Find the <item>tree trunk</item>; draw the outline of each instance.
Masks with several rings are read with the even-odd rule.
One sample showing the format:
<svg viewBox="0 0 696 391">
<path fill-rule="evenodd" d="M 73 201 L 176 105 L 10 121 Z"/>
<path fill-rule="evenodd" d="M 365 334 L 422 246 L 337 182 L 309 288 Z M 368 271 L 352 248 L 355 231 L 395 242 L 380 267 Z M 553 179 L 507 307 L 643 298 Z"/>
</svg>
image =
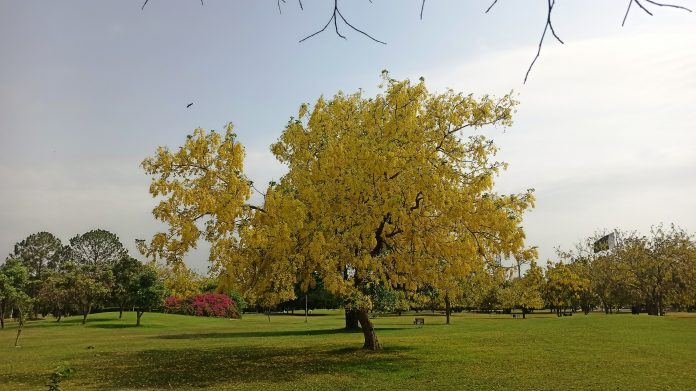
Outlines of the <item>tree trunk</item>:
<svg viewBox="0 0 696 391">
<path fill-rule="evenodd" d="M 363 331 L 364 338 L 364 342 L 363 349 L 372 350 L 372 351 L 381 350 L 381 346 L 377 338 L 372 322 L 370 321 L 367 309 L 361 309 L 356 311 L 360 325 Z"/>
<path fill-rule="evenodd" d="M 664 309 L 663 304 L 662 295 L 658 295 L 657 300 L 657 312 L 658 316 L 664 316 Z"/>
<path fill-rule="evenodd" d="M 82 311 L 83 317 L 82 324 L 84 325 L 86 324 L 86 320 L 88 315 L 91 310 L 91 305 L 85 307 L 84 306 Z"/>
<path fill-rule="evenodd" d="M 356 330 L 360 329 L 357 310 L 351 309 L 345 309 L 345 329 L 348 330 Z"/>
<path fill-rule="evenodd" d="M 3 301 L 1 302 L 0 303 L 0 329 L 4 329 L 4 323 L 6 306 L 4 301 Z"/>
<path fill-rule="evenodd" d="M 18 341 L 19 341 L 23 326 L 21 323 L 19 328 L 18 328 L 15 342 L 14 346 L 15 348 L 18 347 Z"/>
<path fill-rule="evenodd" d="M 24 319 L 25 319 L 24 315 L 20 310 L 19 324 L 18 331 L 17 329 L 17 334 L 14 346 L 16 349 L 18 346 L 18 342 L 20 338 L 20 336 L 23 330 L 24 324 Z"/>
<path fill-rule="evenodd" d="M 522 308 L 522 311 L 523 319 L 526 319 L 526 315 L 527 311 L 525 308 Z"/>
<path fill-rule="evenodd" d="M 140 326 L 141 324 L 141 318 L 144 313 L 144 311 L 137 311 L 136 314 L 137 319 L 136 322 L 136 326 Z"/>
<path fill-rule="evenodd" d="M 122 317 L 123 311 L 124 306 L 122 305 L 120 305 L 119 310 L 119 319 L 123 318 Z"/>
<path fill-rule="evenodd" d="M 451 305 L 448 294 L 445 294 L 444 300 L 445 302 L 446 323 L 448 325 L 450 324 L 451 306 Z"/>
</svg>

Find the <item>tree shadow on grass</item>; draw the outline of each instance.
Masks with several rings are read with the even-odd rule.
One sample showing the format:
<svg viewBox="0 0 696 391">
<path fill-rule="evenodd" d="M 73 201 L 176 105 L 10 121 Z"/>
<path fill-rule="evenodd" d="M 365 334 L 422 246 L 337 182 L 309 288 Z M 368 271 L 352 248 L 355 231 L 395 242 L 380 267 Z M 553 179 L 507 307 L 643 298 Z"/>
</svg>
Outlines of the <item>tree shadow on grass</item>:
<svg viewBox="0 0 696 391">
<path fill-rule="evenodd" d="M 262 382 L 285 383 L 316 375 L 331 374 L 352 375 L 359 376 L 358 372 L 371 371 L 388 373 L 396 368 L 404 369 L 414 365 L 414 361 L 399 353 L 409 349 L 391 347 L 379 352 L 368 352 L 361 349 L 346 348 L 331 350 L 241 346 L 204 349 L 189 348 L 181 349 L 169 349 L 111 353 L 92 358 L 84 364 L 90 368 L 89 372 L 80 372 L 84 375 L 76 382 L 82 384 L 98 384 L 100 389 L 178 388 L 187 389 L 224 385 L 230 387 Z"/>
<path fill-rule="evenodd" d="M 42 320 L 38 320 L 30 321 L 27 324 L 28 327 L 33 327 L 37 328 L 44 327 L 50 327 L 59 326 L 63 325 L 68 326 L 82 325 L 82 316 L 73 316 L 71 317 L 66 317 L 62 318 L 60 322 L 57 322 L 56 319 L 46 318 Z M 111 322 L 116 321 L 116 319 L 102 318 L 92 318 L 88 317 L 86 323 L 87 327 L 92 323 L 96 323 Z"/>
<path fill-rule="evenodd" d="M 294 336 L 307 336 L 320 335 L 341 334 L 362 333 L 362 330 L 348 330 L 341 328 L 339 329 L 326 329 L 304 330 L 261 331 L 237 332 L 203 333 L 190 333 L 182 334 L 160 335 L 150 337 L 157 339 L 195 339 L 218 338 L 232 338 L 255 337 L 271 337 Z M 375 328 L 376 332 L 398 330 L 406 329 L 399 327 L 386 327 L 384 328 Z"/>
<path fill-rule="evenodd" d="M 88 322 L 87 327 L 106 329 L 116 329 L 137 328 L 145 328 L 145 326 L 138 326 L 134 323 L 114 323 L 100 324 L 96 324 L 90 325 Z"/>
</svg>

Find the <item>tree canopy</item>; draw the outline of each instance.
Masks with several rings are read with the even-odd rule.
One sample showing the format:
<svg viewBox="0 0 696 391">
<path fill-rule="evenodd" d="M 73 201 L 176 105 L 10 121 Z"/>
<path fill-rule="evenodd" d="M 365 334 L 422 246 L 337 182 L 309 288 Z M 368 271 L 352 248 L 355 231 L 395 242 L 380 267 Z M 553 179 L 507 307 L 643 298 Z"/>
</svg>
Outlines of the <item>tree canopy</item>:
<svg viewBox="0 0 696 391">
<path fill-rule="evenodd" d="M 71 257 L 72 261 L 87 265 L 105 264 L 111 266 L 115 264 L 120 259 L 127 255 L 127 252 L 117 235 L 102 229 L 96 230 L 92 230 L 81 235 L 77 235 L 70 239 Z"/>
<path fill-rule="evenodd" d="M 507 164 L 493 160 L 498 148 L 477 130 L 488 125 L 510 126 L 516 103 L 510 94 L 496 99 L 487 95 L 479 98 L 450 91 L 438 94 L 428 92 L 423 79 L 416 83 L 391 79 L 385 71 L 381 95 L 365 98 L 361 91 L 352 94 L 338 93 L 332 99 L 319 98 L 313 106 L 303 104 L 271 149 L 277 159 L 288 166 L 288 173 L 266 189 L 263 206 L 253 207 L 246 204 L 252 184 L 242 173 L 243 150 L 229 126 L 224 136 L 197 129 L 176 153 L 163 148 L 142 163 L 147 173 L 154 176 L 150 191 L 153 196 L 165 196 L 153 213 L 169 225 L 169 232 L 155 235 L 147 251 L 175 262 L 202 237 L 211 242 L 210 259 L 223 276 L 224 283 L 268 304 L 293 298 L 295 283 L 306 290 L 320 279 L 327 290 L 346 298 L 348 306 L 358 311 L 367 349 L 380 348 L 367 314 L 372 303 L 362 290 L 374 283 L 415 291 L 421 285 L 438 283 L 443 275 L 468 275 L 468 263 L 502 254 L 511 256 L 524 250 L 523 213 L 533 206 L 532 190 L 505 196 L 494 192 L 494 179 Z"/>
<path fill-rule="evenodd" d="M 0 266 L 0 328 L 4 328 L 4 322 L 6 311 L 18 303 L 25 300 L 26 293 L 24 292 L 29 280 L 29 273 L 20 260 L 12 259 L 8 259 L 4 264 Z"/>
</svg>

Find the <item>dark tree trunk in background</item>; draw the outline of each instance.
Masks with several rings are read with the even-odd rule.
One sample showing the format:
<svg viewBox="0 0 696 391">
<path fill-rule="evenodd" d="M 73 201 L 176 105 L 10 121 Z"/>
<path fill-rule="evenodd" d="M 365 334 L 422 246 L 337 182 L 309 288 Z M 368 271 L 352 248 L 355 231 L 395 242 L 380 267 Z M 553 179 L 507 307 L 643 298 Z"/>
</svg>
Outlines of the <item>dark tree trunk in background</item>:
<svg viewBox="0 0 696 391">
<path fill-rule="evenodd" d="M 124 305 L 122 303 L 119 308 L 119 319 L 123 318 L 122 317 Z"/>
<path fill-rule="evenodd" d="M 14 346 L 16 349 L 18 346 L 20 337 L 24 327 L 25 319 L 24 315 L 23 315 L 20 310 L 19 317 L 19 325 Z"/>
<path fill-rule="evenodd" d="M 364 343 L 363 348 L 371 351 L 381 350 L 381 346 L 377 338 L 373 325 L 370 320 L 367 309 L 361 309 L 357 310 L 359 323 L 363 331 L 364 339 Z"/>
<path fill-rule="evenodd" d="M 360 328 L 359 324 L 358 315 L 358 311 L 354 309 L 346 309 L 345 312 L 345 329 L 348 330 L 357 330 Z"/>
<path fill-rule="evenodd" d="M 445 294 L 444 300 L 445 302 L 446 323 L 448 325 L 450 324 L 451 306 L 451 305 L 448 294 Z"/>
<path fill-rule="evenodd" d="M 523 319 L 526 319 L 526 314 L 527 312 L 526 308 L 522 308 L 522 311 Z"/>
<path fill-rule="evenodd" d="M 661 294 L 658 294 L 657 299 L 657 312 L 658 316 L 664 316 L 664 308 L 662 296 Z"/>
<path fill-rule="evenodd" d="M 83 318 L 82 323 L 84 326 L 86 323 L 86 321 L 87 317 L 91 310 L 91 305 L 87 305 L 89 306 L 83 306 L 82 311 Z"/>
<path fill-rule="evenodd" d="M 140 326 L 141 324 L 141 318 L 144 313 L 144 311 L 142 311 L 138 310 L 136 313 L 137 320 L 136 321 L 136 326 Z"/>
</svg>

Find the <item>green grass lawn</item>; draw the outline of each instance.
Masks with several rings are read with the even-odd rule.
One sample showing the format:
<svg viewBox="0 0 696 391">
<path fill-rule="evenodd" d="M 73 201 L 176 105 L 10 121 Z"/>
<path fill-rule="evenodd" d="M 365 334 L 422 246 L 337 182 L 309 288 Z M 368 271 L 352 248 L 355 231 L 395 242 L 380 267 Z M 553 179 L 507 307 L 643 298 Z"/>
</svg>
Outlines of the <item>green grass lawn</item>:
<svg viewBox="0 0 696 391">
<path fill-rule="evenodd" d="M 684 390 L 696 388 L 696 315 L 674 313 L 662 318 L 624 314 L 608 316 L 597 314 L 559 318 L 546 314 L 532 315 L 527 320 L 513 319 L 508 315 L 456 314 L 451 325 L 445 325 L 443 316 L 425 315 L 425 327 L 413 327 L 413 315 L 381 317 L 374 320 L 384 350 L 376 353 L 362 351 L 362 334 L 342 332 L 343 318 L 341 311 L 324 311 L 311 317 L 306 325 L 302 316 L 272 316 L 270 323 L 264 315 L 248 314 L 241 320 L 214 319 L 148 313 L 143 316 L 143 327 L 134 327 L 135 315 L 127 312 L 120 321 L 116 312 L 91 315 L 86 326 L 82 326 L 78 317 L 66 318 L 60 324 L 49 320 L 30 322 L 25 328 L 19 349 L 12 348 L 17 327 L 13 321 L 0 334 L 0 390 L 45 389 L 50 375 L 57 366 L 71 366 L 76 372 L 62 384 L 63 389 L 119 390 L 190 389 L 222 390 L 385 389 L 423 390 L 434 389 L 626 389 Z"/>
</svg>

